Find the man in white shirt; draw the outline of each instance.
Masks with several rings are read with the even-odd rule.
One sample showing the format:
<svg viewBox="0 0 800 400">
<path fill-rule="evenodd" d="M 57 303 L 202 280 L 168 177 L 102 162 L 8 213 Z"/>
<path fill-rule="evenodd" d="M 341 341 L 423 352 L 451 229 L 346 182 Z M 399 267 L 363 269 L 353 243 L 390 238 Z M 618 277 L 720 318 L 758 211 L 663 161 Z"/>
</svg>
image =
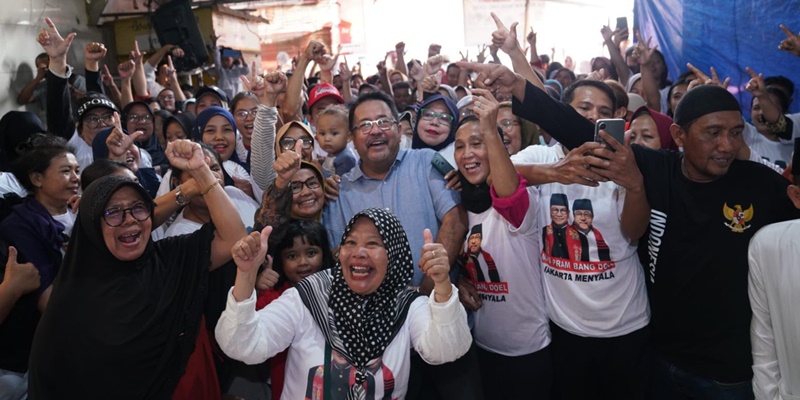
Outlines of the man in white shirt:
<svg viewBox="0 0 800 400">
<path fill-rule="evenodd" d="M 748 259 L 750 268 L 748 289 L 752 312 L 751 333 L 753 364 L 753 387 L 756 399 L 791 399 L 800 398 L 800 326 L 797 309 L 800 298 L 800 244 L 797 239 L 800 235 L 800 219 L 770 225 L 760 230 L 750 242 Z M 792 175 L 794 184 L 788 187 L 787 193 L 795 206 L 800 210 L 800 138 L 796 138 L 794 144 Z"/>
</svg>

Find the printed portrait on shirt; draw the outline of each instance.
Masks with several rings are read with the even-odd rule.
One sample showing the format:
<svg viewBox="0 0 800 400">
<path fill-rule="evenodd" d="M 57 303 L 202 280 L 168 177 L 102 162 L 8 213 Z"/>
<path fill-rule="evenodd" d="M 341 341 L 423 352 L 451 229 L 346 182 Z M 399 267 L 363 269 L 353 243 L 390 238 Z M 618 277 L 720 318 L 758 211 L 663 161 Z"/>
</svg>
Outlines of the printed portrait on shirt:
<svg viewBox="0 0 800 400">
<path fill-rule="evenodd" d="M 550 198 L 549 211 L 550 223 L 543 230 L 543 237 L 542 242 L 544 245 L 544 253 L 549 256 L 566 259 L 570 259 L 570 253 L 567 246 L 567 241 L 569 225 L 569 204 L 567 196 L 562 193 L 553 193 Z"/>
<path fill-rule="evenodd" d="M 611 261 L 609 247 L 600 231 L 594 227 L 594 210 L 590 199 L 575 199 L 570 212 L 569 200 L 564 193 L 553 193 L 551 197 L 549 207 L 550 223 L 543 230 L 544 253 L 548 256 L 575 261 Z M 572 224 L 569 223 L 570 213 L 572 217 Z"/>
<path fill-rule="evenodd" d="M 609 247 L 599 230 L 593 227 L 594 214 L 591 199 L 576 199 L 573 204 L 573 228 L 579 233 L 578 238 L 580 242 L 580 248 L 573 249 L 572 260 L 579 261 L 611 261 Z"/>
<path fill-rule="evenodd" d="M 470 278 L 473 282 L 502 282 L 494 260 L 490 254 L 482 248 L 483 235 L 482 224 L 477 224 L 471 228 L 467 241 L 467 246 L 466 250 L 461 256 L 460 264 L 464 266 Z"/>
<path fill-rule="evenodd" d="M 382 362 L 382 358 L 378 358 L 367 366 L 367 379 L 365 384 L 366 399 L 398 400 L 393 395 L 395 381 L 393 372 Z M 349 388 L 355 381 L 356 369 L 349 364 L 341 354 L 332 349 L 331 362 L 330 396 L 332 400 L 345 400 Z M 324 393 L 324 365 L 319 365 L 309 370 L 305 400 L 328 400 Z M 376 397 L 376 393 L 383 393 L 382 397 Z"/>
</svg>

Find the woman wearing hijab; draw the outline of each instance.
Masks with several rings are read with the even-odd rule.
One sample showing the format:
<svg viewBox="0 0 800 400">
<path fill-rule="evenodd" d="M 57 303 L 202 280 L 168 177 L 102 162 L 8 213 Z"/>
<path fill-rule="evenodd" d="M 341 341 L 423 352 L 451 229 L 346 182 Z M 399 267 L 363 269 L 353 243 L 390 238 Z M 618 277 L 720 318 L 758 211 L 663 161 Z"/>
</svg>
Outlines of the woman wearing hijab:
<svg viewBox="0 0 800 400">
<path fill-rule="evenodd" d="M 235 285 L 228 297 L 228 305 L 217 325 L 216 336 L 222 349 L 233 358 L 252 364 L 259 363 L 290 347 L 282 399 L 337 398 L 329 394 L 335 391 L 345 392 L 347 399 L 404 398 L 407 390 L 412 345 L 428 363 L 437 364 L 453 361 L 466 353 L 471 341 L 465 313 L 458 300 L 457 289 L 448 281 L 449 264 L 444 246 L 433 242 L 430 232 L 426 230 L 421 269 L 435 282 L 434 293 L 429 299 L 407 290 L 414 269 L 407 237 L 400 223 L 389 210 L 365 209 L 352 218 L 343 235 L 337 265 L 332 269 L 319 272 L 301 281 L 262 310 L 255 311 L 254 285 L 258 268 L 264 260 L 270 228 L 256 232 L 238 242 L 232 250 L 238 269 Z"/>
<path fill-rule="evenodd" d="M 673 122 L 671 117 L 650 109 L 646 106 L 642 106 L 634 112 L 629 125 L 629 130 L 632 131 L 631 139 L 631 143 L 654 149 L 678 150 L 678 148 L 671 138 L 670 127 Z"/>
<path fill-rule="evenodd" d="M 453 155 L 453 144 L 459 117 L 458 109 L 455 103 L 449 98 L 440 94 L 436 94 L 429 97 L 421 104 L 417 115 L 414 135 L 412 139 L 412 149 L 429 148 L 440 153 L 454 168 L 456 164 Z"/>
<path fill-rule="evenodd" d="M 152 224 L 153 202 L 141 186 L 124 177 L 105 177 L 92 183 L 84 193 L 65 259 L 57 277 L 48 310 L 43 316 L 35 336 L 30 361 L 30 399 L 51 399 L 67 397 L 133 399 L 166 399 L 172 396 L 196 343 L 196 337 L 206 331 L 200 328 L 208 271 L 219 267 L 231 260 L 230 247 L 246 233 L 240 219 L 226 217 L 233 205 L 208 167 L 200 145 L 187 141 L 176 141 L 169 145 L 166 152 L 172 164 L 185 166 L 202 189 L 201 193 L 209 207 L 212 221 L 195 233 L 154 242 L 150 238 Z M 217 381 L 206 374 L 206 379 L 196 381 L 212 387 Z M 213 399 L 214 389 L 210 387 L 202 391 Z"/>
</svg>

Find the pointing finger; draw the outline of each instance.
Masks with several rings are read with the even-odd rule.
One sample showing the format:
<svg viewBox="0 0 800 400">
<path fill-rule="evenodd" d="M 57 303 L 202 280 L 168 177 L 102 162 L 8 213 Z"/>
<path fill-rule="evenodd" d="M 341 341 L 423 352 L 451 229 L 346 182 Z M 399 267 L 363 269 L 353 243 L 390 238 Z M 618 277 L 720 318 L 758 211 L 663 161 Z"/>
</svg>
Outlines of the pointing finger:
<svg viewBox="0 0 800 400">
<path fill-rule="evenodd" d="M 793 31 L 792 31 L 787 27 L 781 23 L 780 28 L 785 34 L 788 38 L 792 38 L 796 36 Z"/>
<path fill-rule="evenodd" d="M 498 29 L 506 29 L 505 25 L 502 22 L 497 15 L 493 12 L 490 13 Z"/>
<path fill-rule="evenodd" d="M 748 67 L 745 68 L 746 71 L 749 76 L 754 79 L 758 77 L 758 73 L 757 75 L 756 72 L 748 66 Z"/>
</svg>

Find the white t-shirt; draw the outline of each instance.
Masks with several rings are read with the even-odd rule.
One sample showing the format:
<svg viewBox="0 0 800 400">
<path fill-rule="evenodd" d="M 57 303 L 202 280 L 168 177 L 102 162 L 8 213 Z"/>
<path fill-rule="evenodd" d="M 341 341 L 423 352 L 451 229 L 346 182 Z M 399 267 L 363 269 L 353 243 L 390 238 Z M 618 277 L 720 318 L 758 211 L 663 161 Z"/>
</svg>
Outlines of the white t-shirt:
<svg viewBox="0 0 800 400">
<path fill-rule="evenodd" d="M 277 299 L 261 310 L 255 311 L 255 293 L 247 300 L 237 303 L 230 291 L 226 307 L 220 318 L 215 330 L 215 336 L 222 350 L 229 356 L 250 365 L 258 364 L 288 348 L 284 385 L 281 397 L 285 399 L 319 399 L 318 395 L 322 390 L 325 348 L 325 338 L 295 288 L 290 288 Z M 410 367 L 410 347 L 414 347 L 429 364 L 439 364 L 454 361 L 468 351 L 471 341 L 465 312 L 459 301 L 456 287 L 452 287 L 453 293 L 446 303 L 435 303 L 432 298 L 420 297 L 414 300 L 410 306 L 405 322 L 391 342 L 387 346 L 382 356 L 374 361 L 368 381 L 368 392 L 375 394 L 368 398 L 381 399 L 385 397 L 396 399 L 405 399 Z M 350 367 L 345 361 L 340 369 L 342 374 L 332 374 L 332 389 L 347 385 L 350 377 Z M 337 356 L 334 351 L 331 362 L 336 365 Z M 384 394 L 388 387 L 393 387 L 391 394 Z"/>
<path fill-rule="evenodd" d="M 793 150 L 793 144 L 782 141 L 772 141 L 758 132 L 756 127 L 750 123 L 746 123 L 743 132 L 743 136 L 746 143 L 751 149 L 759 154 L 763 159 L 772 163 L 783 169 L 785 169 L 791 161 Z"/>
<path fill-rule="evenodd" d="M 91 146 L 85 142 L 83 138 L 79 135 L 77 130 L 77 128 L 68 142 L 68 144 L 75 149 L 75 155 L 79 165 L 81 171 L 85 170 L 85 168 L 92 164 L 93 160 L 93 151 Z"/>
<path fill-rule="evenodd" d="M 25 198 L 28 194 L 28 191 L 24 188 L 12 173 L 8 172 L 0 171 L 0 196 L 4 195 L 8 193 L 15 193 L 21 197 Z"/>
<path fill-rule="evenodd" d="M 530 354 L 542 349 L 550 343 L 550 334 L 542 284 L 542 276 L 538 254 L 539 236 L 537 221 L 539 194 L 535 187 L 529 187 L 523 195 L 527 195 L 530 201 L 528 209 L 520 226 L 516 228 L 493 207 L 480 214 L 468 213 L 470 232 L 480 224 L 481 236 L 479 253 L 471 256 L 469 250 L 470 240 L 465 241 L 464 252 L 460 257 L 468 271 L 480 268 L 483 281 L 479 278 L 475 285 L 483 305 L 474 315 L 473 335 L 476 344 L 487 351 L 512 357 Z"/>
<path fill-rule="evenodd" d="M 624 238 L 621 232 L 620 219 L 624 202 L 625 190 L 612 182 L 603 182 L 596 188 L 579 185 L 564 185 L 553 183 L 540 186 L 539 216 L 538 221 L 542 238 L 540 243 L 547 310 L 551 320 L 563 329 L 575 335 L 587 337 L 617 337 L 645 327 L 649 322 L 650 315 L 643 270 L 636 252 L 638 246 Z M 564 157 L 562 147 L 530 146 L 511 157 L 514 163 L 523 164 L 553 163 Z M 566 194 L 568 211 L 566 229 L 553 226 L 550 210 L 551 197 L 555 194 Z M 593 218 L 586 234 L 575 221 L 574 208 L 576 199 L 584 199 L 589 201 L 593 210 Z M 552 232 L 559 228 L 564 234 L 563 242 Z M 558 243 L 562 243 L 565 254 L 557 254 Z"/>
<path fill-rule="evenodd" d="M 249 233 L 254 225 L 254 216 L 259 204 L 238 188 L 230 186 L 225 186 L 224 189 L 235 206 L 244 225 Z M 177 216 L 173 222 L 165 232 L 163 237 L 171 237 L 195 232 L 202 227 L 202 224 L 184 218 L 183 209 Z"/>
</svg>

